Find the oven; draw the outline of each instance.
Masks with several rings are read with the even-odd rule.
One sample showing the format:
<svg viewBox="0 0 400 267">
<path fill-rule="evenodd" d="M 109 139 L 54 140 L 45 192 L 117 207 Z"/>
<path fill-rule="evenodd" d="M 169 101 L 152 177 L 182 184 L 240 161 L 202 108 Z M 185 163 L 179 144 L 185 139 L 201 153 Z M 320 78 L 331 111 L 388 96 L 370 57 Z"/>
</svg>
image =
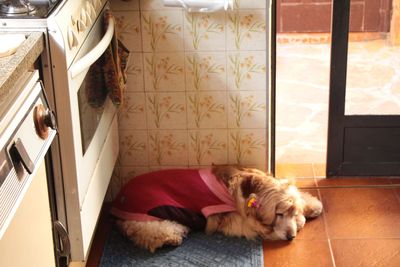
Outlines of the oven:
<svg viewBox="0 0 400 267">
<path fill-rule="evenodd" d="M 109 7 L 99 0 L 95 6 L 85 6 L 83 10 L 76 1 L 67 1 L 61 11 L 54 18 L 50 18 L 48 26 L 49 36 L 50 54 L 53 70 L 54 96 L 59 128 L 59 150 L 64 189 L 66 213 L 68 230 L 71 243 L 71 252 L 72 260 L 82 260 L 86 259 L 91 240 L 119 151 L 116 109 L 114 105 L 103 89 L 106 88 L 103 78 L 101 66 L 102 56 L 112 40 L 114 29 L 114 23 L 112 19 L 106 23 L 109 25 L 105 28 L 104 13 Z M 63 14 L 63 10 L 70 11 Z"/>
<path fill-rule="evenodd" d="M 107 0 L 56 0 L 56 4 L 52 5 L 50 13 L 39 18 L 32 12 L 22 17 L 14 16 L 5 18 L 0 16 L 0 30 L 21 31 L 43 30 L 46 42 L 45 50 L 41 58 L 41 76 L 51 107 L 55 110 L 58 127 L 58 134 L 51 147 L 52 186 L 50 190 L 54 191 L 55 212 L 59 221 L 67 229 L 70 242 L 71 255 L 71 261 L 83 261 L 87 258 L 93 235 L 117 157 L 119 152 L 118 131 L 116 109 L 107 92 L 103 90 L 106 86 L 102 79 L 103 74 L 100 66 L 104 64 L 103 54 L 112 40 L 114 32 L 114 21 L 112 17 L 106 20 L 104 14 L 110 8 Z M 46 1 L 54 2 L 54 0 L 31 0 L 32 5 L 39 6 L 41 2 Z"/>
</svg>

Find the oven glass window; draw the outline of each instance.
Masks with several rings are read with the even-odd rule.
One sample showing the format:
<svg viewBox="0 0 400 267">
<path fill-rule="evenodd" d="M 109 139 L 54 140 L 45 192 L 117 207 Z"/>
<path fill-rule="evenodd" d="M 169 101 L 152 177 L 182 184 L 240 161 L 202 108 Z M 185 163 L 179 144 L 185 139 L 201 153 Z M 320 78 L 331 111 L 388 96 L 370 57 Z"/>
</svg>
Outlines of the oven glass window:
<svg viewBox="0 0 400 267">
<path fill-rule="evenodd" d="M 103 56 L 98 61 L 91 66 L 78 92 L 81 133 L 83 155 L 87 150 L 99 124 L 101 118 L 104 111 L 104 105 L 108 92 L 105 85 L 102 69 L 102 65 Z"/>
</svg>

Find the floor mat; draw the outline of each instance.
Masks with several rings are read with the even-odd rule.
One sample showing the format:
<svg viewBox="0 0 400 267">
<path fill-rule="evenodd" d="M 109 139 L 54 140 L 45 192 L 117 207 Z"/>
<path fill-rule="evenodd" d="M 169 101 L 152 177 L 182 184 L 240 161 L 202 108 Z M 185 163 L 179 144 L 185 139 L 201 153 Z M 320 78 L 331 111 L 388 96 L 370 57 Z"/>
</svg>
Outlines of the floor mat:
<svg viewBox="0 0 400 267">
<path fill-rule="evenodd" d="M 132 266 L 144 266 L 148 267 L 153 266 L 188 266 L 205 267 L 240 266 L 263 267 L 263 257 L 262 244 L 261 240 L 249 241 L 243 238 L 238 238 L 226 237 L 220 234 L 211 235 L 209 236 L 201 232 L 190 233 L 181 246 L 175 247 L 164 247 L 158 250 L 153 254 L 145 250 L 136 247 L 132 243 L 113 228 L 106 242 L 100 264 L 101 267 Z"/>
</svg>

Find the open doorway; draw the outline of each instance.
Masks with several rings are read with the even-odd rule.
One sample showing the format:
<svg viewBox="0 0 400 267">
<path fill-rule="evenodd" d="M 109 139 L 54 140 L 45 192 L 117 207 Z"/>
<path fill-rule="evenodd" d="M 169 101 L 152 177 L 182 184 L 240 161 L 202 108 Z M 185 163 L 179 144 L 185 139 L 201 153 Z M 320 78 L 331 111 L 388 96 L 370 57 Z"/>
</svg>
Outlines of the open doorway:
<svg viewBox="0 0 400 267">
<path fill-rule="evenodd" d="M 331 67 L 331 17 L 333 0 L 293 0 L 289 1 L 276 0 L 276 92 L 275 171 L 276 177 L 326 177 L 328 116 Z M 388 84 L 398 83 L 397 77 L 400 69 L 396 62 L 392 62 L 393 71 L 385 71 L 388 62 L 387 58 L 399 58 L 399 53 L 394 46 L 399 31 L 398 27 L 398 0 L 352 0 L 350 4 L 350 18 L 349 53 L 346 104 L 346 112 L 353 112 L 369 105 L 368 100 L 374 101 L 377 108 L 385 110 L 389 107 L 382 102 L 382 98 L 376 99 L 386 88 L 391 87 L 391 93 L 396 93 L 396 85 L 390 86 Z M 382 71 L 385 75 L 376 73 L 375 70 Z M 391 99 L 386 94 L 386 100 Z M 380 78 L 386 79 L 385 83 Z"/>
</svg>

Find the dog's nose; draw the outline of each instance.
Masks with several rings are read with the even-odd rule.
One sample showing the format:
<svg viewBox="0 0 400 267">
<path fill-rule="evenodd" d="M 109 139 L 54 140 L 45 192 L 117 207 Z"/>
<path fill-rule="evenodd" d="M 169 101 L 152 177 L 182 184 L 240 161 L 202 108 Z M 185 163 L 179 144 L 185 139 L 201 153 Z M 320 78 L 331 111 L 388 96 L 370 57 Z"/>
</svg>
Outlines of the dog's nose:
<svg viewBox="0 0 400 267">
<path fill-rule="evenodd" d="M 286 234 L 288 235 L 286 237 L 288 241 L 292 241 L 294 238 L 295 237 L 290 234 Z"/>
</svg>

